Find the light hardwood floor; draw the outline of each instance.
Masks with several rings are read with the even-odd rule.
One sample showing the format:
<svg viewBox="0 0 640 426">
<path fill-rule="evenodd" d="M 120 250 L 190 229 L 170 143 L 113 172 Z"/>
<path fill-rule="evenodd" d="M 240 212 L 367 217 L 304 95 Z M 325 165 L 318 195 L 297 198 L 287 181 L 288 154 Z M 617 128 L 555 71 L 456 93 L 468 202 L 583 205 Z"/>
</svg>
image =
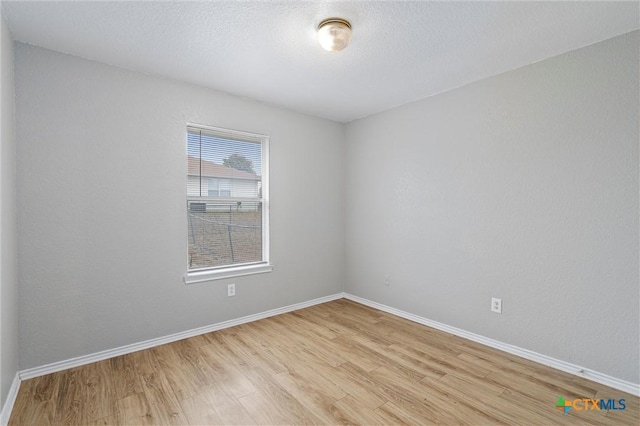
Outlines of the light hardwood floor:
<svg viewBox="0 0 640 426">
<path fill-rule="evenodd" d="M 9 424 L 243 424 L 528 424 L 532 425 L 551 424 L 638 425 L 640 405 L 637 397 L 429 328 L 347 300 L 342 299 L 309 308 L 29 380 L 22 383 Z M 579 398 L 626 400 L 626 411 L 571 411 L 566 415 L 554 407 L 560 396 L 568 400 Z"/>
</svg>

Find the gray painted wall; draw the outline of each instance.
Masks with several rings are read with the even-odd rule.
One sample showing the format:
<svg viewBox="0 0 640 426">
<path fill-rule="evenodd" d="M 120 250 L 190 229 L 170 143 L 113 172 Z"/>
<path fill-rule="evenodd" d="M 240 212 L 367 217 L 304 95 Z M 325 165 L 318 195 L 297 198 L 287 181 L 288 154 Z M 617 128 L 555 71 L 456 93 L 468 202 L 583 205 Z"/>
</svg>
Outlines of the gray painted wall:
<svg viewBox="0 0 640 426">
<path fill-rule="evenodd" d="M 1 117 L 0 130 L 1 141 L 0 150 L 0 309 L 0 409 L 4 406 L 9 389 L 18 369 L 18 310 L 17 243 L 15 169 L 14 102 L 14 57 L 13 42 L 8 26 L 0 12 L 1 33 L 0 38 L 1 52 L 0 61 L 1 69 L 0 92 L 0 113 Z"/>
<path fill-rule="evenodd" d="M 343 125 L 295 113 L 175 81 L 161 79 L 46 50 L 16 43 L 16 113 L 18 177 L 20 312 L 20 369 L 25 369 L 125 345 L 341 292 L 344 274 L 343 225 Z M 269 135 L 271 164 L 271 258 L 275 270 L 271 273 L 185 286 L 181 281 L 186 267 L 187 230 L 186 213 L 186 122 L 205 124 Z M 236 283 L 237 297 L 226 298 L 227 283 Z"/>
<path fill-rule="evenodd" d="M 599 371 L 635 383 L 639 383 L 638 149 L 639 83 L 638 32 L 634 32 L 346 125 L 346 292 L 462 329 Z M 503 315 L 490 313 L 490 297 L 503 298 Z M 384 286 L 383 274 L 390 274 L 392 286 Z"/>
</svg>

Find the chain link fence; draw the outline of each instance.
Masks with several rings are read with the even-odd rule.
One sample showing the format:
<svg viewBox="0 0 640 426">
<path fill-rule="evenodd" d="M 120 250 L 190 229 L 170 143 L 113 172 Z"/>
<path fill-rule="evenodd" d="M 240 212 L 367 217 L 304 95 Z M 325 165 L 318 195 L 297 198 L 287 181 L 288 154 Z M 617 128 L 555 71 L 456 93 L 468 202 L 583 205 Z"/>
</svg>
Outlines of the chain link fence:
<svg viewBox="0 0 640 426">
<path fill-rule="evenodd" d="M 235 264 L 257 262 L 262 260 L 262 220 L 261 209 L 258 204 L 252 208 L 243 208 L 239 205 L 209 205 L 192 203 L 189 207 L 188 231 L 189 235 L 189 268 L 194 269 L 221 266 Z"/>
</svg>

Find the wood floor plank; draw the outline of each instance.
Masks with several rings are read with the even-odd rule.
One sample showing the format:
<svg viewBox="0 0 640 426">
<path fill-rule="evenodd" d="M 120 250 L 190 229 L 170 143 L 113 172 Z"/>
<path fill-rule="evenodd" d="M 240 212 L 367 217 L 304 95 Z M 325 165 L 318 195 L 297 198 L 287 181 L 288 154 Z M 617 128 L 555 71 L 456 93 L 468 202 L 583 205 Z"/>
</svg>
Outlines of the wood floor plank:
<svg viewBox="0 0 640 426">
<path fill-rule="evenodd" d="M 418 349 L 407 345 L 394 345 L 394 349 L 422 362 L 437 371 L 441 371 L 445 373 L 459 372 L 463 371 L 468 374 L 480 377 L 483 377 L 492 372 L 477 363 L 467 361 L 456 356 L 449 356 L 436 348 L 427 349 L 423 348 Z"/>
<path fill-rule="evenodd" d="M 268 338 L 273 346 L 282 350 L 287 350 L 291 352 L 296 352 L 305 348 L 298 339 L 296 339 L 294 333 L 286 339 L 282 339 L 282 333 L 288 334 L 286 329 L 283 330 L 270 318 L 254 322 L 253 325 L 257 332 Z"/>
<path fill-rule="evenodd" d="M 55 420 L 57 405 L 55 401 L 51 400 L 45 400 L 47 401 L 32 402 L 27 405 L 15 404 L 13 410 L 16 414 L 12 414 L 10 421 L 8 423 L 9 426 L 15 426 L 28 424 L 37 425 L 49 425 L 56 424 Z"/>
<path fill-rule="evenodd" d="M 143 393 L 148 404 L 151 420 L 157 424 L 188 424 L 182 412 L 174 391 L 165 375 L 160 363 L 155 355 L 157 347 L 150 350 L 137 353 L 138 357 L 135 361 L 138 369 L 143 373 L 140 376 Z"/>
<path fill-rule="evenodd" d="M 172 345 L 175 349 L 178 356 L 184 363 L 189 365 L 189 370 L 190 374 L 189 379 L 195 382 L 198 387 L 206 386 L 211 378 L 212 374 L 210 367 L 203 357 L 198 345 L 194 343 L 191 339 L 185 339 L 174 343 Z"/>
<path fill-rule="evenodd" d="M 312 353 L 328 365 L 334 367 L 338 366 L 347 361 L 347 358 L 339 346 L 336 346 L 332 339 L 323 340 L 322 344 L 310 345 L 312 346 L 307 349 L 295 353 L 301 352 Z"/>
<path fill-rule="evenodd" d="M 59 384 L 59 376 L 54 374 L 50 374 L 33 379 L 33 394 L 32 398 L 36 401 L 42 402 L 43 401 L 49 401 L 55 399 L 57 394 L 57 388 Z"/>
<path fill-rule="evenodd" d="M 506 388 L 505 386 L 489 381 L 484 378 L 466 374 L 460 374 L 455 372 L 453 373 L 447 374 L 436 380 L 423 379 L 424 382 L 435 383 L 442 383 L 454 390 L 462 388 L 466 393 L 474 395 L 477 394 L 482 394 L 492 398 L 503 393 Z"/>
<path fill-rule="evenodd" d="M 211 344 L 199 347 L 199 351 L 203 354 L 203 357 L 210 367 L 213 377 L 214 383 L 222 383 L 229 392 L 236 397 L 240 397 L 255 392 L 256 388 L 247 378 L 242 371 L 254 367 L 237 363 L 233 353 L 226 347 Z"/>
<path fill-rule="evenodd" d="M 360 354 L 360 359 L 365 358 L 371 358 L 377 364 L 376 368 L 383 366 L 390 369 L 403 376 L 407 379 L 416 382 L 418 382 L 427 376 L 421 372 L 399 361 L 392 355 L 390 355 L 390 346 L 371 341 L 365 337 L 359 336 L 351 336 L 349 340 L 345 343 L 346 351 L 353 352 Z M 362 362 L 357 363 L 362 369 Z"/>
<path fill-rule="evenodd" d="M 416 416 L 407 412 L 395 404 L 391 401 L 390 401 L 375 409 L 374 412 L 375 416 L 379 419 L 381 424 L 386 425 L 413 425 L 422 424 L 426 422 L 425 418 L 421 416 Z M 435 421 L 430 421 L 429 423 L 435 424 Z"/>
<path fill-rule="evenodd" d="M 116 418 L 117 424 L 130 425 L 151 425 L 155 424 L 160 420 L 153 416 L 151 407 L 144 393 L 135 393 L 120 399 L 116 403 L 117 410 L 116 413 Z"/>
<path fill-rule="evenodd" d="M 300 311 L 295 311 L 290 313 L 293 328 L 304 334 L 321 340 L 332 339 L 338 336 L 338 334 L 325 325 L 316 321 L 310 320 L 301 314 Z"/>
<path fill-rule="evenodd" d="M 262 346 L 261 340 L 256 337 L 254 334 L 242 329 L 242 332 L 221 334 L 221 339 L 232 353 L 233 352 L 234 356 L 240 358 L 248 365 L 255 367 L 259 367 L 272 374 L 279 374 L 287 371 L 287 368 L 275 359 L 266 346 Z"/>
<path fill-rule="evenodd" d="M 134 352 L 129 355 L 135 372 L 136 380 L 138 380 L 141 391 L 142 391 L 142 382 L 140 382 L 140 377 L 145 377 L 152 376 L 161 370 L 161 368 L 152 349 Z"/>
<path fill-rule="evenodd" d="M 332 424 L 337 421 L 331 414 L 331 406 L 336 400 L 316 386 L 313 381 L 302 380 L 298 375 L 286 373 L 281 373 L 274 377 L 277 383 L 319 420 L 321 424 Z"/>
<path fill-rule="evenodd" d="M 438 380 L 426 380 L 422 382 L 429 388 L 431 392 L 435 391 L 443 394 L 449 395 L 453 400 L 460 401 L 464 401 L 468 405 L 473 406 L 480 410 L 490 412 L 492 416 L 502 422 L 511 424 L 518 423 L 519 419 L 528 418 L 535 413 L 501 395 L 504 393 L 505 388 L 489 386 L 484 385 L 481 380 L 477 380 L 466 378 L 460 378 L 449 374 Z"/>
<path fill-rule="evenodd" d="M 374 317 L 366 319 L 345 313 L 344 310 L 334 310 L 331 316 L 326 320 L 342 327 L 347 330 L 344 334 L 348 336 L 351 334 L 363 336 L 372 341 L 386 345 L 392 344 L 393 342 L 383 335 L 377 332 L 375 325 L 376 318 Z"/>
<path fill-rule="evenodd" d="M 159 365 L 179 401 L 195 395 L 199 392 L 200 387 L 205 386 L 207 383 L 202 371 L 198 366 L 196 355 L 192 353 L 191 348 L 185 346 L 189 344 L 179 340 L 173 344 L 159 346 L 151 349 L 157 360 Z"/>
<path fill-rule="evenodd" d="M 204 388 L 199 398 L 205 398 L 208 402 L 215 410 L 217 414 L 225 425 L 247 425 L 254 424 L 255 421 L 246 410 L 237 398 L 230 393 L 226 388 L 224 384 L 219 383 L 215 383 Z M 202 424 L 198 422 L 190 424 Z M 190 407 L 191 410 L 197 407 Z"/>
<path fill-rule="evenodd" d="M 323 422 L 319 419 L 276 381 L 272 379 L 270 375 L 259 368 L 254 368 L 244 373 L 259 391 L 261 395 L 271 402 L 274 407 L 279 407 L 284 408 L 283 412 L 289 420 L 290 424 L 323 424 Z"/>
<path fill-rule="evenodd" d="M 117 356 L 108 360 L 110 365 L 111 379 L 115 399 L 120 399 L 134 394 L 142 392 L 141 384 L 135 368 L 134 357 L 130 354 Z"/>
<path fill-rule="evenodd" d="M 504 363 L 496 362 L 495 360 L 491 359 L 482 358 L 472 354 L 466 352 L 462 352 L 456 356 L 456 357 L 463 361 L 479 365 L 486 371 L 489 372 L 500 371 L 504 370 Z"/>
<path fill-rule="evenodd" d="M 205 397 L 209 400 L 210 404 L 214 406 L 217 413 L 223 421 L 225 425 L 247 425 L 254 424 L 255 421 L 240 402 L 239 398 L 234 397 L 226 388 L 223 384 L 216 383 L 205 388 L 203 392 Z"/>
<path fill-rule="evenodd" d="M 15 425 L 26 424 L 32 421 L 36 424 L 54 424 L 57 408 L 57 396 L 60 374 L 49 374 L 47 375 L 23 381 L 15 401 L 12 415 L 10 420 L 9 425 Z"/>
<path fill-rule="evenodd" d="M 286 413 L 278 407 L 274 406 L 271 400 L 258 391 L 240 397 L 239 400 L 245 410 L 249 413 L 253 420 L 251 424 L 262 425 L 285 425 L 294 424 Z"/>
<path fill-rule="evenodd" d="M 332 348 L 340 348 L 342 357 L 348 362 L 354 363 L 360 366 L 364 371 L 371 371 L 387 363 L 375 356 L 375 352 L 370 350 L 354 341 L 350 337 L 344 336 L 340 336 L 330 340 Z"/>
<path fill-rule="evenodd" d="M 106 360 L 87 365 L 82 371 L 81 377 L 85 385 L 84 397 L 82 401 L 82 407 L 86 414 L 87 423 L 89 422 L 115 414 L 115 402 L 118 398 L 111 393 L 115 391 L 112 381 L 113 375 L 111 374 L 110 361 Z"/>
<path fill-rule="evenodd" d="M 317 310 L 316 306 L 298 311 L 298 314 L 312 321 L 320 322 L 329 330 L 337 336 L 344 335 L 353 335 L 357 333 L 351 328 L 345 326 L 337 322 L 333 321 L 333 315 L 329 312 L 322 308 L 318 309 Z"/>
<path fill-rule="evenodd" d="M 564 372 L 346 300 L 342 299 L 288 313 L 28 380 L 22 382 L 9 421 L 9 425 L 220 424 L 228 425 L 273 424 L 361 424 L 382 425 L 421 424 L 640 425 L 640 398 Z M 625 410 L 571 410 L 566 414 L 555 407 L 559 396 L 569 399 L 580 398 L 625 400 Z"/>
<path fill-rule="evenodd" d="M 85 390 L 82 381 L 84 367 L 78 367 L 61 372 L 60 384 L 57 395 L 56 412 L 55 423 L 72 424 L 86 424 L 88 421 L 86 413 L 82 405 Z"/>
<path fill-rule="evenodd" d="M 493 372 L 486 376 L 487 381 L 534 396 L 540 395 L 545 398 L 548 395 L 553 395 L 562 396 L 568 399 L 590 397 L 593 395 L 585 395 L 581 393 L 582 386 L 577 386 L 569 382 L 565 382 L 561 383 L 541 380 L 534 376 L 529 375 L 525 372 L 519 372 L 509 371 L 507 372 Z"/>
<path fill-rule="evenodd" d="M 118 419 L 117 415 L 112 415 L 110 416 L 109 416 L 94 420 L 88 422 L 87 425 L 90 426 L 106 426 L 119 424 L 123 424 L 124 423 L 118 421 Z"/>
<path fill-rule="evenodd" d="M 382 424 L 380 421 L 380 417 L 375 415 L 374 411 L 369 408 L 362 405 L 362 399 L 349 395 L 348 395 L 343 398 L 335 402 L 330 409 L 332 418 L 334 418 L 336 424 L 361 425 L 371 425 Z"/>
<path fill-rule="evenodd" d="M 387 400 L 383 393 L 378 389 L 368 386 L 366 382 L 366 376 L 352 371 L 344 367 L 349 365 L 349 363 L 345 363 L 335 368 L 327 369 L 323 370 L 323 375 L 337 386 L 349 396 L 357 400 L 360 406 L 372 410 L 384 404 Z M 365 373 L 364 370 L 360 370 Z"/>
<path fill-rule="evenodd" d="M 206 391 L 197 394 L 180 402 L 182 411 L 190 424 L 201 425 L 224 425 L 225 423 L 221 416 L 217 413 L 216 408 L 208 394 Z"/>
<path fill-rule="evenodd" d="M 161 373 L 156 376 L 143 378 L 142 386 L 149 403 L 153 419 L 156 424 L 176 424 L 181 425 L 188 424 L 183 414 L 180 406 L 165 376 Z"/>
<path fill-rule="evenodd" d="M 396 318 L 392 320 L 388 317 L 384 317 L 376 322 L 376 330 L 387 330 L 387 336 L 391 338 L 397 343 L 419 343 L 425 345 L 430 348 L 435 348 L 447 352 L 451 352 L 451 355 L 458 355 L 463 351 L 457 346 L 466 341 L 456 336 L 449 335 L 438 330 L 417 325 L 401 318 Z"/>
<path fill-rule="evenodd" d="M 286 352 L 279 352 L 274 349 L 275 355 L 284 363 L 288 364 L 288 374 L 295 379 L 312 383 L 328 395 L 335 400 L 343 398 L 347 394 L 331 379 L 334 368 L 325 364 L 316 356 L 304 350 L 293 354 Z M 318 372 L 323 372 L 323 374 L 318 374 Z"/>
<path fill-rule="evenodd" d="M 219 368 L 223 368 L 228 365 L 229 367 L 243 369 L 241 368 L 250 367 L 253 365 L 247 363 L 242 357 L 236 355 L 228 345 L 227 340 L 223 337 L 230 332 L 226 330 L 222 330 L 216 333 L 212 333 L 209 337 L 211 343 L 207 345 L 203 345 L 198 347 L 199 352 L 205 357 L 209 356 L 207 363 L 211 366 L 212 361 L 218 360 L 220 364 Z"/>
<path fill-rule="evenodd" d="M 480 409 L 465 399 L 455 399 L 451 394 L 434 391 L 434 387 L 423 383 L 414 383 L 405 380 L 400 376 L 383 367 L 374 371 L 369 374 L 373 384 L 383 389 L 391 401 L 411 412 L 423 413 L 427 410 L 441 422 L 447 421 L 457 424 L 472 424 L 476 423 L 487 424 L 507 424 L 494 413 Z"/>
</svg>

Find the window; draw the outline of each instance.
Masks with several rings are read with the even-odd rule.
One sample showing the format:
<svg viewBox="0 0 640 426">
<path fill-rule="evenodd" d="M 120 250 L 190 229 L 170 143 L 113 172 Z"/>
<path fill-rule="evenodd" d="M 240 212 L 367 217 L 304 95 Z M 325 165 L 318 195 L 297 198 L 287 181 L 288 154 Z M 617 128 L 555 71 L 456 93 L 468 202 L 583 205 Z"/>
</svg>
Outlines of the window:
<svg viewBox="0 0 640 426">
<path fill-rule="evenodd" d="M 231 197 L 231 179 L 208 178 L 208 197 L 224 197 L 228 198 Z"/>
<path fill-rule="evenodd" d="M 270 271 L 268 241 L 268 137 L 260 135 L 190 124 L 187 128 L 187 209 L 188 265 L 185 282 L 190 283 Z"/>
</svg>

